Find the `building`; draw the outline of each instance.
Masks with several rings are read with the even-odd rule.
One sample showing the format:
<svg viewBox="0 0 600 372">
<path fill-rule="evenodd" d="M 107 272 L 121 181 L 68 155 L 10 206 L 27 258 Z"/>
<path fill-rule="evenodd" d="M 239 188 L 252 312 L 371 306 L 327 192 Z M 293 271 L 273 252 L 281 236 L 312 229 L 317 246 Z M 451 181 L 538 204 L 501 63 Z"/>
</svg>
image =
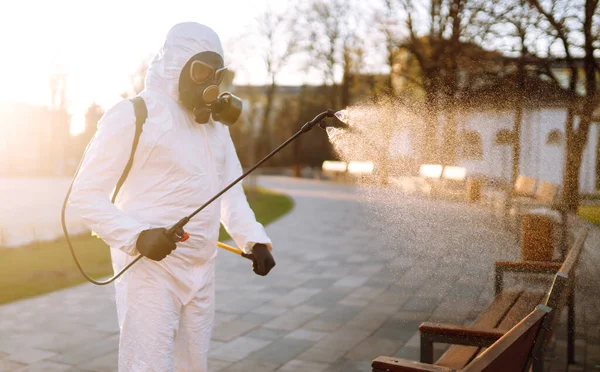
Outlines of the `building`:
<svg viewBox="0 0 600 372">
<path fill-rule="evenodd" d="M 457 123 L 458 152 L 456 165 L 466 168 L 468 175 L 485 177 L 503 183 L 511 183 L 513 157 L 511 137 L 514 126 L 517 95 L 511 89 L 505 89 L 507 82 L 501 79 L 471 93 L 467 104 L 458 111 Z M 565 129 L 567 97 L 563 90 L 548 82 L 532 76 L 526 77 L 523 104 L 523 116 L 519 135 L 520 145 L 519 174 L 525 175 L 561 185 L 563 181 L 566 142 Z M 580 173 L 580 191 L 584 193 L 593 193 L 596 189 L 598 134 L 597 123 L 591 126 L 584 153 Z M 420 133 L 413 129 L 404 129 L 397 133 L 394 147 L 390 151 L 397 156 L 416 158 L 421 139 Z"/>
</svg>

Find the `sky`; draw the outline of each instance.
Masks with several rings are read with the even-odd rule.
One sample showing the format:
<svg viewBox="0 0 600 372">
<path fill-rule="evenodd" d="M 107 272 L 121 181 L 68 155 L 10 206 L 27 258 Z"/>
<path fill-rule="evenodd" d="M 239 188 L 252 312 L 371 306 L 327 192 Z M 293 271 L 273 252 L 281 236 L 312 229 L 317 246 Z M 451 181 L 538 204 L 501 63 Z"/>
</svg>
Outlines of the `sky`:
<svg viewBox="0 0 600 372">
<path fill-rule="evenodd" d="M 243 72 L 239 67 L 239 61 L 233 61 L 227 53 L 230 44 L 251 29 L 254 19 L 269 7 L 277 11 L 285 6 L 288 1 L 264 0 L 230 0 L 226 1 L 170 0 L 166 2 L 154 2 L 135 0 L 105 0 L 101 1 L 71 0 L 20 0 L 3 2 L 0 6 L 0 40 L 2 51 L 0 62 L 0 101 L 15 101 L 46 105 L 50 103 L 49 76 L 56 72 L 65 72 L 68 77 L 67 98 L 73 118 L 71 131 L 75 133 L 82 129 L 85 110 L 93 101 L 106 108 L 121 100 L 120 94 L 130 86 L 129 75 L 136 70 L 143 59 L 153 55 L 159 48 L 171 26 L 179 22 L 196 21 L 212 27 L 220 36 L 226 52 L 225 61 L 237 69 L 235 84 L 260 84 L 265 82 L 266 76 L 264 66 L 258 56 L 245 58 Z M 299 72 L 290 71 L 282 76 L 279 82 L 283 84 L 300 84 L 308 79 Z"/>
</svg>

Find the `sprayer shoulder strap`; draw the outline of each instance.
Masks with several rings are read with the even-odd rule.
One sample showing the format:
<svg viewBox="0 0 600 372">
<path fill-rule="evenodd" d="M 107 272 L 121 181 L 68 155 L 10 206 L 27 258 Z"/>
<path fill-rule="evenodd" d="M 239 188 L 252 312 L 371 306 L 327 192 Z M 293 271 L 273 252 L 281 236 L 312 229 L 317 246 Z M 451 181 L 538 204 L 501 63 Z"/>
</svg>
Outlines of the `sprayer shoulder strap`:
<svg viewBox="0 0 600 372">
<path fill-rule="evenodd" d="M 129 100 L 133 103 L 136 120 L 135 126 L 136 125 L 134 137 L 131 151 L 130 156 L 122 174 L 120 178 L 117 183 L 115 190 L 113 194 L 111 202 L 114 203 L 116 199 L 117 195 L 124 183 L 131 169 L 133 163 L 134 157 L 139 141 L 143 128 L 143 126 L 146 121 L 148 114 L 147 107 L 142 97 L 137 96 Z"/>
</svg>

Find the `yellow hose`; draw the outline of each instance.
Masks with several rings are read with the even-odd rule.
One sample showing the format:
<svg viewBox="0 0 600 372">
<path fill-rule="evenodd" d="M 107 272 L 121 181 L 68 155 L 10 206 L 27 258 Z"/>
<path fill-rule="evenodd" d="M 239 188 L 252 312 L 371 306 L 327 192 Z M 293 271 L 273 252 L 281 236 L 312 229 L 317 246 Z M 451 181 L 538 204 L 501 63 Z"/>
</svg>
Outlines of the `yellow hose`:
<svg viewBox="0 0 600 372">
<path fill-rule="evenodd" d="M 217 246 L 224 249 L 239 255 L 243 254 L 241 250 L 231 246 L 225 244 L 220 242 L 217 242 Z"/>
</svg>

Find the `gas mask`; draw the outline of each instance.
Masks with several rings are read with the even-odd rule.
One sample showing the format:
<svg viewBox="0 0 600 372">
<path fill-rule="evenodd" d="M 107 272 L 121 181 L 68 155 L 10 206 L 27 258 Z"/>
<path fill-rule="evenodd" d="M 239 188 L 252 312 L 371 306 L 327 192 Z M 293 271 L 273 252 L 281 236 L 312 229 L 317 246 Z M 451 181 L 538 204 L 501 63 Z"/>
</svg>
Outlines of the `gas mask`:
<svg viewBox="0 0 600 372">
<path fill-rule="evenodd" d="M 242 108 L 242 102 L 240 98 L 228 92 L 224 92 L 220 94 L 219 87 L 227 70 L 224 66 L 222 57 L 218 54 L 214 52 L 206 51 L 194 55 L 186 64 L 181 71 L 179 81 L 179 94 L 181 103 L 194 114 L 194 118 L 197 123 L 203 124 L 207 123 L 212 115 L 213 120 L 218 121 L 226 125 L 231 125 L 235 123 L 241 114 Z"/>
</svg>

